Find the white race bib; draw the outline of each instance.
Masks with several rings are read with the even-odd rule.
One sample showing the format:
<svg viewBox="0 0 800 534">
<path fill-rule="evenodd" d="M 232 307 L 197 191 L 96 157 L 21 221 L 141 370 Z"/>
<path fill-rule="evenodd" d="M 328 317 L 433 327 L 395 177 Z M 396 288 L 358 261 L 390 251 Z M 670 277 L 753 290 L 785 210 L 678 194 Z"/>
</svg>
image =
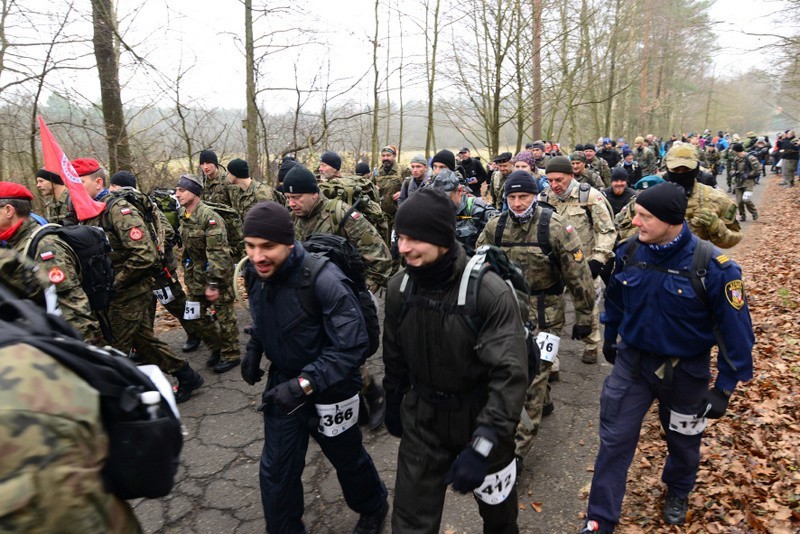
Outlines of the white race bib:
<svg viewBox="0 0 800 534">
<path fill-rule="evenodd" d="M 166 305 L 176 299 L 172 292 L 170 287 L 167 286 L 156 290 L 152 290 L 154 295 L 162 305 Z"/>
<path fill-rule="evenodd" d="M 539 332 L 536 339 L 536 342 L 539 347 L 541 355 L 539 359 L 550 363 L 554 362 L 560 345 L 560 337 L 544 332 Z"/>
<path fill-rule="evenodd" d="M 743 201 L 746 202 L 750 200 L 751 200 L 753 193 L 752 191 L 747 191 L 743 193 L 742 198 Z"/>
<path fill-rule="evenodd" d="M 678 433 L 689 436 L 700 434 L 704 431 L 707 425 L 707 420 L 705 417 L 699 418 L 694 414 L 682 414 L 671 410 L 670 413 L 669 429 Z"/>
<path fill-rule="evenodd" d="M 61 310 L 58 304 L 58 298 L 56 288 L 54 284 L 50 284 L 44 292 L 45 301 L 46 307 L 47 312 L 58 316 L 62 316 Z"/>
<path fill-rule="evenodd" d="M 358 422 L 360 402 L 358 393 L 351 398 L 339 403 L 331 404 L 315 404 L 316 410 L 320 418 L 318 431 L 322 434 L 328 437 L 334 437 L 344 432 Z"/>
<path fill-rule="evenodd" d="M 184 320 L 195 320 L 200 318 L 200 311 L 201 307 L 199 302 L 193 301 L 186 301 L 185 305 L 184 316 Z"/>
<path fill-rule="evenodd" d="M 505 501 L 514 487 L 517 475 L 516 470 L 516 459 L 513 459 L 510 464 L 499 472 L 487 475 L 482 484 L 474 492 L 477 498 L 490 505 L 496 505 Z"/>
</svg>

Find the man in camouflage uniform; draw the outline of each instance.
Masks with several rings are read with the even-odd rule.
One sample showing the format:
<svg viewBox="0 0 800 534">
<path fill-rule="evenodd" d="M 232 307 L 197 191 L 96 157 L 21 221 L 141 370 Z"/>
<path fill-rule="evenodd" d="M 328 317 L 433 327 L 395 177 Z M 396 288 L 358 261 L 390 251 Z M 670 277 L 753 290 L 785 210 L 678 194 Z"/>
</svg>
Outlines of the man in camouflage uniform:
<svg viewBox="0 0 800 534">
<path fill-rule="evenodd" d="M 734 134 L 731 139 L 731 146 L 728 146 L 721 155 L 725 163 L 726 171 L 726 181 L 728 188 L 728 193 L 733 193 L 733 179 L 732 164 L 735 154 L 731 149 L 733 143 L 741 142 L 740 136 L 738 134 Z"/>
<path fill-rule="evenodd" d="M 80 275 L 80 263 L 74 252 L 58 235 L 50 234 L 40 240 L 34 252 L 33 261 L 41 272 L 45 274 L 54 288 L 57 301 L 62 317 L 79 332 L 86 342 L 96 345 L 103 345 L 103 338 L 97 320 L 92 311 L 87 297 L 82 287 Z M 0 248 L 12 249 L 22 257 L 30 257 L 28 253 L 29 245 L 34 235 L 41 227 L 30 215 L 33 196 L 27 188 L 13 182 L 0 182 Z M 32 285 L 28 277 L 29 272 L 21 267 L 13 272 L 3 273 L 5 281 L 16 288 L 18 293 L 42 303 L 45 295 L 30 292 L 39 285 Z"/>
<path fill-rule="evenodd" d="M 505 182 L 508 176 L 512 171 L 513 165 L 511 161 L 513 155 L 509 152 L 503 152 L 492 159 L 497 169 L 491 174 L 490 183 L 490 192 L 493 206 L 500 211 L 506 211 L 507 208 L 504 197 L 504 188 Z"/>
<path fill-rule="evenodd" d="M 231 192 L 235 190 L 228 181 L 226 168 L 220 165 L 216 153 L 211 150 L 202 150 L 199 157 L 200 168 L 204 177 L 203 182 L 203 201 L 221 204 L 228 206 L 233 207 L 233 202 L 231 196 Z"/>
<path fill-rule="evenodd" d="M 439 171 L 430 186 L 441 190 L 447 194 L 456 208 L 456 238 L 463 246 L 468 257 L 473 256 L 476 249 L 476 241 L 489 220 L 499 215 L 499 211 L 481 198 L 466 194 L 464 190 L 467 186 L 462 184 L 457 175 L 452 171 L 448 169 Z"/>
<path fill-rule="evenodd" d="M 530 148 L 525 147 L 530 151 L 534 159 L 534 165 L 536 168 L 544 170 L 546 166 L 546 164 L 550 157 L 549 155 L 545 154 L 545 146 L 543 141 L 538 140 L 530 144 Z"/>
<path fill-rule="evenodd" d="M 228 183 L 233 186 L 229 191 L 230 197 L 232 202 L 231 207 L 241 214 L 242 220 L 247 212 L 258 202 L 268 200 L 272 200 L 281 204 L 286 204 L 283 195 L 270 186 L 265 183 L 255 180 L 249 176 L 250 173 L 248 164 L 245 160 L 237 158 L 229 162 L 227 166 L 228 173 L 227 178 Z"/>
<path fill-rule="evenodd" d="M 750 212 L 754 221 L 758 219 L 758 212 L 756 207 L 751 198 L 753 188 L 756 184 L 756 180 L 761 174 L 761 166 L 757 158 L 751 154 L 745 152 L 742 143 L 734 143 L 731 147 L 736 156 L 732 163 L 735 180 L 735 187 L 736 201 L 738 208 L 741 222 L 746 221 L 746 215 L 745 208 Z"/>
<path fill-rule="evenodd" d="M 719 248 L 731 248 L 742 239 L 741 227 L 736 219 L 737 205 L 723 192 L 698 182 L 696 178 L 699 172 L 699 164 L 696 151 L 690 144 L 675 142 L 664 158 L 668 169 L 663 178 L 683 186 L 688 198 L 686 218 L 690 230 L 699 238 L 710 241 Z M 617 221 L 621 240 L 636 234 L 637 229 L 631 224 L 635 213 L 635 199 L 617 215 Z"/>
<path fill-rule="evenodd" d="M 384 146 L 381 151 L 381 166 L 375 170 L 375 181 L 378 188 L 378 192 L 380 199 L 380 207 L 386 216 L 389 233 L 393 226 L 395 214 L 397 210 L 397 206 L 395 194 L 399 192 L 402 184 L 403 180 L 411 175 L 410 170 L 407 168 L 400 171 L 396 159 L 398 155 L 396 147 L 392 146 Z M 382 236 L 386 244 L 390 242 L 390 235 Z"/>
<path fill-rule="evenodd" d="M 368 288 L 373 294 L 386 285 L 392 271 L 392 264 L 390 251 L 378 232 L 359 211 L 351 211 L 351 207 L 340 200 L 330 200 L 321 195 L 319 187 L 313 174 L 302 165 L 295 165 L 284 178 L 284 192 L 288 206 L 292 212 L 296 240 L 304 243 L 312 234 L 331 234 L 343 237 L 352 243 L 361 255 L 365 269 L 365 280 Z M 385 412 L 384 392 L 381 386 L 376 383 L 364 366 L 361 366 L 362 393 L 368 406 L 369 418 L 368 428 L 373 429 L 381 425 Z"/>
<path fill-rule="evenodd" d="M 657 173 L 657 158 L 653 151 L 645 145 L 644 138 L 640 136 L 635 138 L 633 151 L 634 159 L 642 170 L 642 176 L 649 176 Z"/>
<path fill-rule="evenodd" d="M 609 187 L 611 182 L 611 170 L 607 161 L 602 158 L 596 157 L 596 149 L 595 145 L 591 143 L 584 144 L 584 151 L 586 168 L 600 175 L 604 187 Z"/>
<path fill-rule="evenodd" d="M 76 374 L 45 353 L 19 340 L 0 347 L 0 359 L 3 363 L 3 385 L 0 389 L 0 441 L 3 445 L 3 452 L 0 456 L 0 478 L 3 488 L 2 496 L 3 512 L 0 516 L 0 532 L 93 532 L 138 533 L 142 530 L 128 503 L 105 491 L 101 471 L 108 456 L 109 441 L 101 419 L 99 393 Z M 0 286 L 5 287 L 5 278 Z"/>
<path fill-rule="evenodd" d="M 578 182 L 573 175 L 567 173 L 567 158 L 557 157 L 548 162 L 547 175 L 551 188 L 540 194 L 539 199 L 545 201 L 554 207 L 558 214 L 573 226 L 581 241 L 582 248 L 587 257 L 588 263 L 595 286 L 596 294 L 600 291 L 600 282 L 599 275 L 604 265 L 614 257 L 613 251 L 617 236 L 611 207 L 601 192 Z M 590 364 L 596 363 L 598 354 L 602 341 L 599 331 L 599 313 L 596 306 L 593 313 L 591 333 L 585 340 L 585 350 L 581 360 L 585 363 Z"/>
<path fill-rule="evenodd" d="M 590 333 L 594 303 L 594 287 L 580 241 L 573 227 L 550 208 L 539 206 L 536 200 L 537 184 L 529 172 L 518 170 L 510 175 L 505 185 L 509 210 L 488 222 L 478 240 L 477 247 L 487 244 L 498 246 L 516 263 L 522 268 L 531 290 L 530 316 L 542 340 L 548 335 L 559 337 L 565 323 L 564 286 L 568 287 L 574 301 L 576 316 L 573 338 L 580 338 Z M 520 462 L 529 451 L 543 416 L 553 411 L 554 406 L 550 398 L 548 381 L 556 354 L 554 350 L 544 354 L 538 374 L 530 379 L 521 420 L 517 428 L 515 440 L 516 455 Z M 548 230 L 549 243 L 552 253 L 548 255 L 542 247 L 535 245 L 539 242 L 538 229 L 543 217 L 549 217 Z"/>
<path fill-rule="evenodd" d="M 603 181 L 599 173 L 586 166 L 586 157 L 583 151 L 576 151 L 570 154 L 569 159 L 572 166 L 574 177 L 578 182 L 587 184 L 598 190 L 602 190 L 604 187 Z"/>
<path fill-rule="evenodd" d="M 223 373 L 238 366 L 240 359 L 238 327 L 234 310 L 233 273 L 234 266 L 230 255 L 225 224 L 221 217 L 202 201 L 203 188 L 198 177 L 185 173 L 179 179 L 176 186 L 176 195 L 181 206 L 179 213 L 180 226 L 179 230 L 183 245 L 182 261 L 187 297 L 186 311 L 183 318 L 200 323 L 200 337 L 212 351 L 206 363 L 216 373 Z"/>
<path fill-rule="evenodd" d="M 60 175 L 41 168 L 36 175 L 36 186 L 44 200 L 45 217 L 50 223 L 65 224 L 72 222 L 69 218 L 69 193 Z"/>
<path fill-rule="evenodd" d="M 179 382 L 175 397 L 177 402 L 183 402 L 203 384 L 203 378 L 183 359 L 176 356 L 168 345 L 155 336 L 146 311 L 151 304 L 152 292 L 156 275 L 163 267 L 157 246 L 154 242 L 139 210 L 123 198 L 116 198 L 106 187 L 107 173 L 95 159 L 83 158 L 73 161 L 72 165 L 83 183 L 84 189 L 90 198 L 107 204 L 105 210 L 97 216 L 80 222 L 84 224 L 101 227 L 106 232 L 112 249 L 109 255 L 114 267 L 116 296 L 109 305 L 108 314 L 111 331 L 114 338 L 112 346 L 127 355 L 136 346 L 137 354 L 149 363 L 156 364 L 165 373 L 174 375 Z"/>
</svg>

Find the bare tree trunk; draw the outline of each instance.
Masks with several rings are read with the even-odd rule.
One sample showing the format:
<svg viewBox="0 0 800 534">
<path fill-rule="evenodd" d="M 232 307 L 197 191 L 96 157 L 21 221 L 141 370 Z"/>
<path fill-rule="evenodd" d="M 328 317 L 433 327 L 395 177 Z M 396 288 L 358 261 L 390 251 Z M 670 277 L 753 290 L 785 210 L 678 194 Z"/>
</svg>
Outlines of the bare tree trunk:
<svg viewBox="0 0 800 534">
<path fill-rule="evenodd" d="M 425 150 L 425 155 L 426 159 L 430 158 L 435 141 L 434 132 L 434 97 L 435 77 L 437 65 L 436 60 L 438 47 L 439 29 L 439 17 L 441 0 L 436 0 L 433 23 L 432 27 L 427 25 L 428 17 L 428 4 L 425 5 L 426 11 L 426 36 L 429 29 L 433 34 L 433 41 L 430 53 L 430 62 L 426 65 L 428 78 L 427 131 Z"/>
<path fill-rule="evenodd" d="M 399 115 L 398 119 L 399 123 L 399 130 L 397 143 L 398 153 L 398 158 L 402 151 L 404 128 L 404 113 L 403 90 L 404 76 L 403 78 L 404 60 L 404 47 L 403 24 L 402 25 L 403 16 L 398 9 L 398 22 L 400 45 L 400 54 L 398 70 L 399 80 Z"/>
<path fill-rule="evenodd" d="M 377 165 L 379 148 L 378 143 L 379 111 L 380 112 L 378 68 L 378 60 L 379 16 L 380 0 L 375 0 L 375 31 L 373 41 L 373 73 L 374 77 L 373 94 L 373 113 L 371 166 L 374 167 Z"/>
<path fill-rule="evenodd" d="M 263 174 L 259 160 L 258 139 L 259 135 L 259 122 L 256 95 L 253 25 L 252 0 L 244 0 L 245 16 L 245 47 L 246 69 L 246 120 L 245 125 L 247 137 L 247 147 L 246 158 L 250 166 L 252 178 L 263 179 Z"/>
<path fill-rule="evenodd" d="M 93 38 L 94 50 L 100 82 L 102 107 L 109 156 L 108 169 L 110 173 L 125 169 L 131 169 L 132 162 L 121 96 L 118 62 L 115 44 L 116 15 L 113 6 L 112 0 L 91 0 L 94 33 Z"/>
<path fill-rule="evenodd" d="M 542 83 L 542 77 L 541 73 L 542 65 L 541 51 L 542 45 L 542 0 L 532 0 L 533 16 L 532 64 L 533 79 L 532 108 L 532 136 L 534 140 L 542 139 L 542 93 L 541 89 Z"/>
<path fill-rule="evenodd" d="M 650 62 L 650 44 L 651 16 L 652 10 L 649 2 L 643 2 L 644 15 L 643 42 L 641 66 L 642 65 L 640 92 L 640 111 L 639 133 L 646 133 L 642 130 L 648 125 L 649 114 L 648 107 L 648 69 Z"/>
</svg>

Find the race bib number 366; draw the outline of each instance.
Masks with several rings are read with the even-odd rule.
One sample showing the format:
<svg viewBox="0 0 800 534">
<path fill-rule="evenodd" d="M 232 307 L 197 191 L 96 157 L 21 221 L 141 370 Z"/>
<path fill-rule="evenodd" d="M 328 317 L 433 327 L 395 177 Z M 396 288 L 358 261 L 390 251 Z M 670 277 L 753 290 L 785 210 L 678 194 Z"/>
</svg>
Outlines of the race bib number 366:
<svg viewBox="0 0 800 534">
<path fill-rule="evenodd" d="M 349 399 L 340 403 L 330 404 L 315 404 L 316 410 L 320 418 L 318 430 L 320 433 L 328 437 L 334 437 L 344 432 L 357 423 L 359 412 L 359 396 L 357 394 Z"/>
<path fill-rule="evenodd" d="M 505 501 L 513 489 L 516 479 L 516 461 L 515 459 L 506 467 L 498 472 L 487 475 L 482 484 L 473 492 L 477 497 L 484 502 L 491 505 L 496 505 Z"/>
</svg>

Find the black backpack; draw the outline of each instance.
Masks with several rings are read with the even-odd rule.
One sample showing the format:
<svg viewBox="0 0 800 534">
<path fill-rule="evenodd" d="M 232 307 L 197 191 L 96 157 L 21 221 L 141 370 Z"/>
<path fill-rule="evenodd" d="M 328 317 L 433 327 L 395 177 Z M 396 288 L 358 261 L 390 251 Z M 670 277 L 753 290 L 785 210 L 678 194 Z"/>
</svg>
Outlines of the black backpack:
<svg viewBox="0 0 800 534">
<path fill-rule="evenodd" d="M 44 236 L 56 234 L 72 249 L 79 261 L 81 285 L 88 298 L 90 306 L 93 311 L 101 311 L 106 310 L 116 294 L 114 287 L 114 268 L 109 256 L 111 249 L 107 235 L 102 228 L 82 225 L 62 226 L 54 224 L 46 224 L 35 231 L 26 246 L 26 256 L 35 260 L 38 245 Z"/>
<path fill-rule="evenodd" d="M 105 489 L 123 499 L 164 497 L 173 487 L 183 442 L 182 425 L 165 399 L 161 396 L 156 415 L 151 415 L 141 399 L 141 393 L 158 390 L 153 382 L 119 351 L 94 347 L 79 340 L 76 332 L 61 318 L 47 313 L 30 301 L 17 299 L 4 287 L 0 285 L 0 347 L 22 342 L 45 352 L 84 380 L 99 393 L 101 418 L 109 440 L 109 453 L 101 473 Z"/>
<path fill-rule="evenodd" d="M 367 288 L 364 276 L 364 265 L 361 257 L 355 246 L 346 239 L 337 235 L 327 234 L 312 234 L 302 245 L 308 253 L 304 265 L 309 271 L 309 283 L 300 289 L 299 296 L 302 307 L 308 315 L 313 317 L 320 315 L 319 306 L 313 288 L 317 276 L 326 263 L 330 261 L 340 269 L 350 281 L 365 320 L 369 341 L 368 357 L 372 355 L 377 351 L 380 341 L 380 325 L 377 308 L 372 295 Z"/>
<path fill-rule="evenodd" d="M 143 193 L 136 189 L 131 187 L 123 187 L 110 193 L 111 197 L 106 204 L 106 208 L 101 216 L 101 227 L 106 228 L 109 226 L 105 219 L 106 214 L 111 207 L 121 199 L 125 200 L 136 208 L 143 220 L 146 228 L 151 239 L 155 246 L 159 262 L 153 269 L 158 275 L 167 264 L 166 257 L 165 229 L 162 226 L 161 220 L 156 212 L 157 208 L 152 199 Z"/>
<path fill-rule="evenodd" d="M 494 272 L 504 280 L 514 293 L 526 331 L 526 345 L 527 349 L 529 380 L 539 373 L 540 351 L 533 335 L 534 327 L 529 320 L 530 290 L 523 272 L 519 266 L 509 259 L 503 250 L 496 246 L 484 245 L 476 250 L 474 255 L 469 260 L 460 278 L 458 295 L 456 304 L 450 311 L 462 317 L 470 330 L 477 333 L 482 328 L 484 320 L 478 312 L 478 295 L 481 285 L 481 281 L 487 272 Z M 416 298 L 416 288 L 412 278 L 406 272 L 400 285 L 401 307 L 401 321 L 410 306 Z"/>
</svg>

